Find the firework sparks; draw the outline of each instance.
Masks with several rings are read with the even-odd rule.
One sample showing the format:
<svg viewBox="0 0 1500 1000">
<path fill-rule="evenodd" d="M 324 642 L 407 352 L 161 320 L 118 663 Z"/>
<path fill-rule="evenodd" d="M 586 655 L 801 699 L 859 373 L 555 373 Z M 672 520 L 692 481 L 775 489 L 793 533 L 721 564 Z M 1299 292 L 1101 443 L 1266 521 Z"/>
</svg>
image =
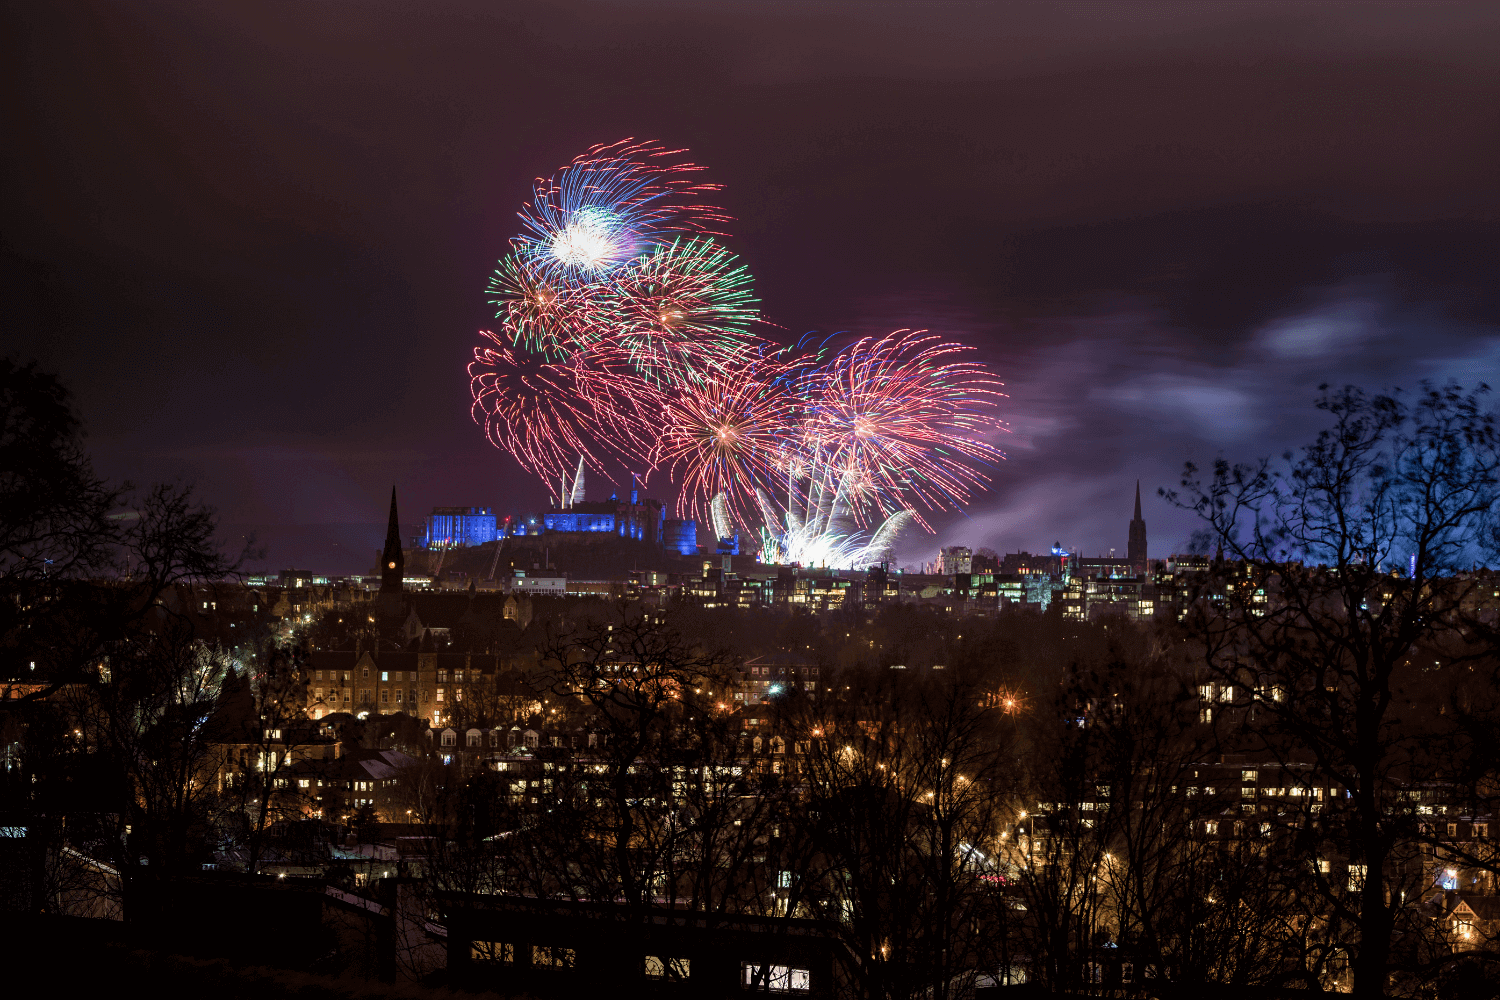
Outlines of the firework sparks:
<svg viewBox="0 0 1500 1000">
<path fill-rule="evenodd" d="M 1002 387 L 963 347 L 922 331 L 899 330 L 831 353 L 830 342 L 810 337 L 781 348 L 750 332 L 760 319 L 748 271 L 716 237 L 727 216 L 704 200 L 719 190 L 676 150 L 630 140 L 592 149 L 534 187 L 534 196 L 520 214 L 525 225 L 488 285 L 502 334 L 488 331 L 469 368 L 474 416 L 493 442 L 557 490 L 575 464 L 605 473 L 602 459 L 665 469 L 679 488 L 678 515 L 712 522 L 721 534 L 760 526 L 763 560 L 854 568 L 888 555 L 898 533 L 930 511 L 958 509 L 989 482 L 983 469 L 1004 457 L 988 438 L 1004 427 L 993 413 Z"/>
<path fill-rule="evenodd" d="M 619 273 L 601 307 L 608 312 L 608 348 L 621 354 L 647 381 L 670 384 L 685 377 L 696 379 L 753 347 L 757 340 L 748 329 L 758 315 L 748 272 L 732 253 L 708 239 L 677 240 L 640 258 Z"/>
<path fill-rule="evenodd" d="M 655 143 L 626 141 L 593 148 L 551 177 L 535 180 L 532 200 L 520 213 L 526 231 L 514 241 L 518 255 L 534 263 L 541 273 L 567 280 L 593 280 L 630 261 L 656 243 L 669 242 L 676 233 L 712 233 L 728 219 L 721 211 L 701 199 L 720 190 L 720 186 L 695 179 L 704 168 L 676 160 L 683 151 L 666 149 Z"/>
<path fill-rule="evenodd" d="M 548 277 L 522 258 L 510 255 L 499 262 L 488 286 L 489 302 L 497 308 L 496 317 L 502 321 L 502 328 L 512 347 L 551 358 L 560 358 L 598 339 L 600 314 L 596 304 L 601 289 L 598 285 L 570 282 Z"/>
<path fill-rule="evenodd" d="M 669 476 L 680 484 L 678 515 L 706 520 L 712 517 L 711 498 L 722 492 L 735 523 L 748 524 L 757 508 L 756 491 L 777 478 L 785 440 L 792 426 L 797 403 L 774 361 L 762 361 L 702 382 L 685 381 L 674 390 L 661 392 L 660 426 L 653 464 L 667 467 Z"/>
<path fill-rule="evenodd" d="M 515 352 L 492 331 L 480 331 L 496 346 L 476 348 L 469 369 L 473 418 L 485 428 L 489 442 L 513 455 L 523 466 L 543 479 L 553 493 L 580 456 L 596 468 L 601 468 L 592 432 L 597 420 L 589 403 L 579 393 L 570 369 Z"/>
<path fill-rule="evenodd" d="M 982 436 L 1002 428 L 993 411 L 1002 386 L 978 364 L 960 359 L 968 347 L 943 341 L 925 331 L 900 330 L 881 338 L 865 338 L 834 356 L 828 365 L 809 376 L 810 416 L 803 433 L 806 447 L 839 481 L 840 487 L 873 504 L 884 514 L 916 504 L 931 510 L 956 509 L 969 499 L 970 491 L 989 482 L 975 464 L 993 464 L 1004 456 Z"/>
</svg>

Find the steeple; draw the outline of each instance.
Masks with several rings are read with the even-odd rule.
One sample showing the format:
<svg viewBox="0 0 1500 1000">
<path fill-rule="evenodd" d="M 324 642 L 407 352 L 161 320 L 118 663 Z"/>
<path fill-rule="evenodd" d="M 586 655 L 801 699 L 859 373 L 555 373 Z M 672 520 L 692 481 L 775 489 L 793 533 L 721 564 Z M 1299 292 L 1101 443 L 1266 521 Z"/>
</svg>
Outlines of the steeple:
<svg viewBox="0 0 1500 1000">
<path fill-rule="evenodd" d="M 1134 572 L 1138 575 L 1148 572 L 1147 541 L 1146 525 L 1142 517 L 1139 479 L 1136 485 L 1134 517 L 1130 523 L 1129 530 L 1127 556 Z"/>
<path fill-rule="evenodd" d="M 387 535 L 380 566 L 382 582 L 380 590 L 381 609 L 383 613 L 399 613 L 403 587 L 404 559 L 400 530 L 395 487 L 393 485 Z"/>
</svg>

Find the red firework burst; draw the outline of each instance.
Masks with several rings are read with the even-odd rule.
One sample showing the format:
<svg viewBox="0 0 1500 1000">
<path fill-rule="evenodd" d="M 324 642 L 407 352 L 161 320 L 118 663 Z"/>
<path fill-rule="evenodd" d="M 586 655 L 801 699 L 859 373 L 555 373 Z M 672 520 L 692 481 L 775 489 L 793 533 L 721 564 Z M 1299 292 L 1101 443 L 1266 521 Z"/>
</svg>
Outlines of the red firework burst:
<svg viewBox="0 0 1500 1000">
<path fill-rule="evenodd" d="M 969 499 L 969 491 L 989 481 L 971 462 L 990 463 L 1003 459 L 1003 454 L 983 437 L 1004 427 L 992 411 L 1003 386 L 976 363 L 959 360 L 968 347 L 943 341 L 925 331 L 900 330 L 881 338 L 865 338 L 844 350 L 808 379 L 809 414 L 801 438 L 813 461 L 847 480 L 849 488 L 887 513 L 918 503 L 932 510 L 955 508 Z"/>
<path fill-rule="evenodd" d="M 795 423 L 797 402 L 779 364 L 769 360 L 752 361 L 733 371 L 722 371 L 700 382 L 684 382 L 672 390 L 657 393 L 660 404 L 654 465 L 667 467 L 668 475 L 681 486 L 677 507 L 679 516 L 710 519 L 712 499 L 721 492 L 727 493 L 732 514 L 742 526 L 751 523 L 756 506 L 756 488 L 773 484 L 781 467 L 783 447 Z"/>
<path fill-rule="evenodd" d="M 515 353 L 502 337 L 490 331 L 479 331 L 496 345 L 477 347 L 468 369 L 472 397 L 471 416 L 484 427 L 490 443 L 510 453 L 519 463 L 542 478 L 555 495 L 563 476 L 572 472 L 580 456 L 596 471 L 604 471 L 598 456 L 595 432 L 598 420 L 592 403 L 579 392 L 574 373 L 566 366 Z"/>
</svg>

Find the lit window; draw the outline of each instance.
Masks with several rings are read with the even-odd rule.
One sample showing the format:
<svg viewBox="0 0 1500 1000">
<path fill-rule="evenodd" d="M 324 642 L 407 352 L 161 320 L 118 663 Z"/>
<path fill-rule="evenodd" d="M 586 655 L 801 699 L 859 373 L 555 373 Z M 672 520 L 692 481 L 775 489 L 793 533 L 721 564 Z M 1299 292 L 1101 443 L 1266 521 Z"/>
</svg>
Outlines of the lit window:
<svg viewBox="0 0 1500 1000">
<path fill-rule="evenodd" d="M 509 964 L 514 962 L 514 946 L 509 943 L 486 941 L 473 941 L 471 945 L 471 960 L 475 962 L 490 963 L 504 963 Z"/>
<path fill-rule="evenodd" d="M 665 958 L 649 955 L 645 957 L 645 975 L 649 978 L 661 978 L 684 979 L 688 978 L 690 974 L 690 960 L 685 958 Z"/>
<path fill-rule="evenodd" d="M 810 991 L 810 972 L 805 969 L 797 969 L 782 965 L 761 965 L 753 963 L 742 963 L 742 985 L 752 988 L 764 988 L 773 992 Z"/>
<path fill-rule="evenodd" d="M 555 946 L 534 945 L 532 949 L 533 965 L 539 967 L 566 968 L 573 968 L 576 962 L 576 954 L 573 949 Z"/>
</svg>

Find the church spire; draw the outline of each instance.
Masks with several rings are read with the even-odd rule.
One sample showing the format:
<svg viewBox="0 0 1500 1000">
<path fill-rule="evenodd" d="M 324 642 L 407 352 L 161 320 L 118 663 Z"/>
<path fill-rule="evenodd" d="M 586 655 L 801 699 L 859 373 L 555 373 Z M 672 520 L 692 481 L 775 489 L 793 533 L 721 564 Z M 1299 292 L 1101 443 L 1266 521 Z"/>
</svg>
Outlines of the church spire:
<svg viewBox="0 0 1500 1000">
<path fill-rule="evenodd" d="M 391 614 L 398 609 L 403 588 L 404 566 L 404 555 L 401 537 L 395 486 L 392 491 L 387 535 L 380 568 L 382 581 L 380 591 L 383 611 L 389 606 Z"/>
<path fill-rule="evenodd" d="M 1134 516 L 1129 526 L 1128 547 L 1128 559 L 1134 572 L 1138 575 L 1148 573 L 1149 563 L 1147 553 L 1147 531 L 1142 515 L 1139 480 L 1137 480 L 1135 498 Z"/>
<path fill-rule="evenodd" d="M 393 484 L 391 497 L 386 544 L 388 549 L 394 544 L 398 549 L 400 545 L 400 536 L 396 489 Z"/>
</svg>

